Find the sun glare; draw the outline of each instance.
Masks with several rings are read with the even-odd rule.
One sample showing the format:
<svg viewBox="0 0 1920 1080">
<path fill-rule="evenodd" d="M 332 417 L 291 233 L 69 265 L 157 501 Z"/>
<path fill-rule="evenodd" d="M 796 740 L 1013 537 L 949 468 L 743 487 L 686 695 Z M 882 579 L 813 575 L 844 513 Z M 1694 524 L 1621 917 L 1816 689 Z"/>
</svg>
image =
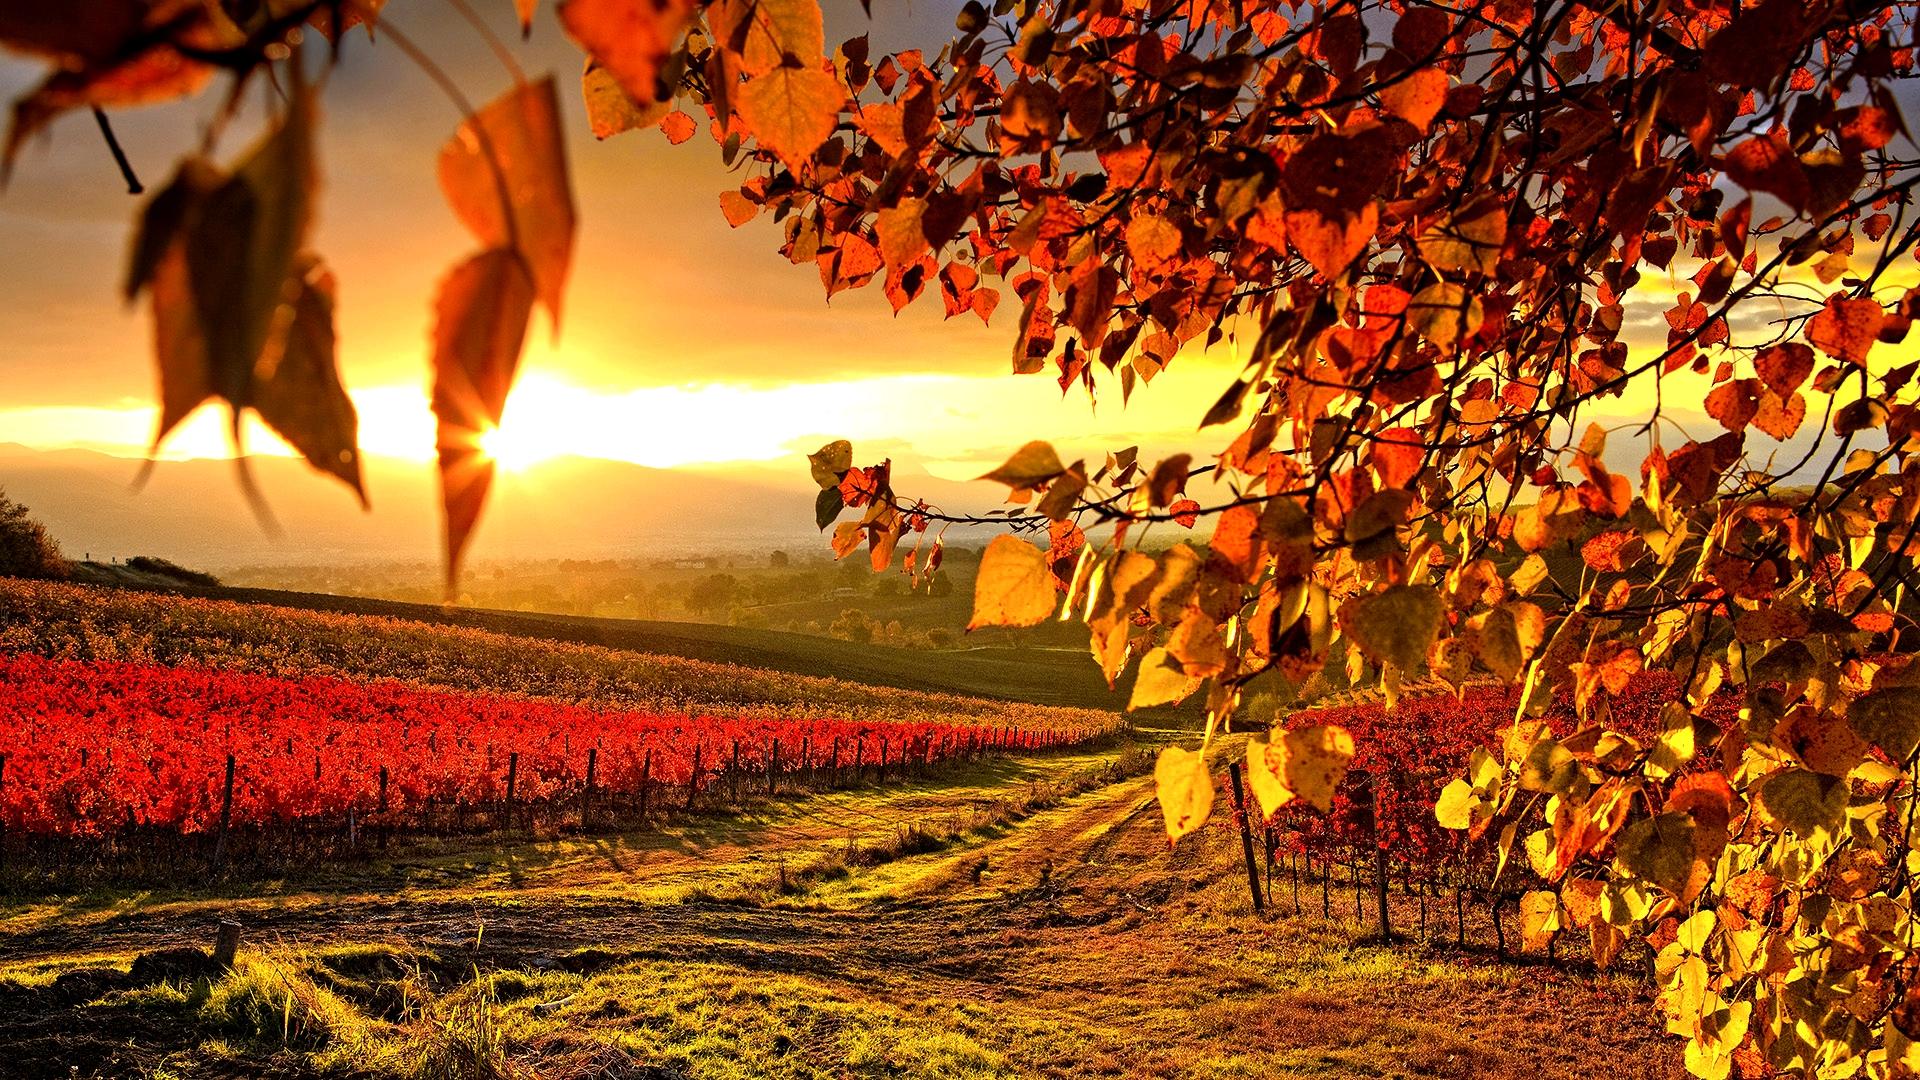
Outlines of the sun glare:
<svg viewBox="0 0 1920 1080">
<path fill-rule="evenodd" d="M 524 470 L 556 456 L 555 442 L 540 438 L 540 433 L 534 426 L 524 423 L 524 418 L 518 418 L 521 422 L 510 422 L 482 433 L 478 440 L 482 453 L 505 470 L 515 472 Z"/>
</svg>

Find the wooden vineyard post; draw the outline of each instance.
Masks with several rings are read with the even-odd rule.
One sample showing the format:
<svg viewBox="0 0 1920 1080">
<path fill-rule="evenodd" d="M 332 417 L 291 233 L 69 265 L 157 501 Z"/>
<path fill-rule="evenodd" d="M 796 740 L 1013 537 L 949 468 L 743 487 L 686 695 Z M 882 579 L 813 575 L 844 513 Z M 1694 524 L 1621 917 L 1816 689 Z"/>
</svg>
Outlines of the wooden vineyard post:
<svg viewBox="0 0 1920 1080">
<path fill-rule="evenodd" d="M 839 787 L 839 781 L 840 753 L 842 740 L 840 736 L 835 736 L 829 768 L 828 786 L 831 790 Z"/>
<path fill-rule="evenodd" d="M 1378 814 L 1378 777 L 1370 774 L 1362 774 L 1366 826 L 1373 850 L 1374 888 L 1377 913 L 1378 930 L 1383 944 L 1392 941 L 1388 899 L 1389 871 L 1387 852 L 1381 841 Z"/>
<path fill-rule="evenodd" d="M 689 782 L 689 790 L 686 804 L 686 808 L 689 812 L 694 809 L 699 782 L 701 761 L 701 746 L 696 742 Z"/>
<path fill-rule="evenodd" d="M 591 807 L 597 772 L 597 747 L 591 747 L 589 751 L 585 782 L 581 798 L 581 829 L 586 832 L 591 826 Z"/>
<path fill-rule="evenodd" d="M 231 753 L 226 756 L 224 787 L 214 854 L 214 873 L 218 875 L 223 872 L 224 868 L 228 834 L 231 818 L 232 801 L 235 777 L 235 757 Z"/>
<path fill-rule="evenodd" d="M 888 743 L 884 736 L 880 743 L 880 756 L 877 773 L 878 783 L 884 786 L 886 774 Z"/>
<path fill-rule="evenodd" d="M 1456 911 L 1456 942 L 1458 947 L 1465 948 L 1465 937 L 1464 926 L 1466 914 L 1464 895 L 1460 887 L 1456 884 L 1453 889 Z"/>
<path fill-rule="evenodd" d="M 805 734 L 803 738 L 801 753 L 801 767 L 805 770 L 806 776 L 804 783 L 807 788 L 814 788 L 817 778 L 810 747 L 810 734 Z"/>
<path fill-rule="evenodd" d="M 864 752 L 864 735 L 857 735 L 856 740 L 856 749 L 852 766 L 853 780 L 856 785 L 862 781 L 863 758 Z"/>
<path fill-rule="evenodd" d="M 1234 800 L 1236 815 L 1239 820 L 1245 866 L 1254 910 L 1257 915 L 1265 909 L 1255 857 L 1239 763 L 1234 762 L 1229 764 L 1229 774 Z"/>
<path fill-rule="evenodd" d="M 644 755 L 639 784 L 638 811 L 640 817 L 643 821 L 646 816 L 649 791 L 652 750 L 650 746 Z"/>
<path fill-rule="evenodd" d="M 1328 859 L 1321 858 L 1323 918 L 1330 919 L 1330 885 L 1331 865 Z"/>
<path fill-rule="evenodd" d="M 1506 946 L 1503 926 L 1500 915 L 1503 897 L 1499 890 L 1491 890 L 1492 896 L 1490 908 L 1496 937 L 1496 949 L 1498 957 L 1504 960 L 1506 956 Z"/>
<path fill-rule="evenodd" d="M 1265 879 L 1265 893 L 1270 904 L 1272 897 L 1277 838 L 1271 822 L 1264 822 L 1262 836 L 1263 844 Z"/>
<path fill-rule="evenodd" d="M 736 737 L 733 742 L 731 767 L 729 771 L 730 791 L 730 801 L 736 805 L 740 802 L 739 791 L 740 763 L 740 743 Z"/>
<path fill-rule="evenodd" d="M 506 783 L 505 810 L 504 814 L 506 826 L 510 831 L 513 825 L 518 766 L 519 755 L 518 751 L 511 751 L 509 757 L 509 764 Z"/>
<path fill-rule="evenodd" d="M 378 773 L 378 789 L 376 811 L 380 819 L 377 829 L 382 849 L 387 846 L 391 829 L 387 816 L 389 808 L 389 769 L 385 766 L 381 766 Z"/>
<path fill-rule="evenodd" d="M 771 740 L 770 750 L 767 764 L 767 795 L 772 798 L 776 793 L 776 782 L 779 769 L 779 742 L 777 738 Z"/>
<path fill-rule="evenodd" d="M 238 921 L 224 920 L 219 923 L 215 945 L 211 955 L 212 962 L 222 970 L 231 969 L 235 962 L 242 935 L 243 927 Z"/>
</svg>

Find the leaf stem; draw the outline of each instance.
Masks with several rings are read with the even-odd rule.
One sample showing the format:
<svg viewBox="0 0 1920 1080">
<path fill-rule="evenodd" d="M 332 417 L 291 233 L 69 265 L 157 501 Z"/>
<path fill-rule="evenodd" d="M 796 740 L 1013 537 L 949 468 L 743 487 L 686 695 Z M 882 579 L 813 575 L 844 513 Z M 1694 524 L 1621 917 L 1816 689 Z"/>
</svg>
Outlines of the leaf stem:
<svg viewBox="0 0 1920 1080">
<path fill-rule="evenodd" d="M 115 162 L 127 184 L 129 195 L 138 195 L 144 193 L 144 188 L 119 142 L 108 117 L 102 109 L 95 105 L 92 112 L 104 140 Z"/>
<path fill-rule="evenodd" d="M 467 129 L 473 132 L 492 172 L 510 247 L 519 252 L 520 244 L 512 200 L 504 168 L 496 149 L 484 126 L 479 121 L 474 107 L 450 76 L 405 34 L 395 27 L 391 21 L 383 19 L 380 24 L 382 32 L 438 86 L 462 114 Z"/>
</svg>

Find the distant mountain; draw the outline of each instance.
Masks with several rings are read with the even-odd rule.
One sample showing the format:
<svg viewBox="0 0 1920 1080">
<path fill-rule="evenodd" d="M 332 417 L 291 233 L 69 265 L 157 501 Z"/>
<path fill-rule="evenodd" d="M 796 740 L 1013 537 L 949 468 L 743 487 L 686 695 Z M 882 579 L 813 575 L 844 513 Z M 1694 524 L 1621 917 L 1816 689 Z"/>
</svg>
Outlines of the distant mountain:
<svg viewBox="0 0 1920 1080">
<path fill-rule="evenodd" d="M 284 534 L 276 538 L 264 531 L 241 495 L 232 461 L 206 459 L 160 462 L 143 491 L 131 490 L 141 461 L 82 450 L 45 451 L 0 442 L 0 491 L 30 507 L 57 537 L 70 558 L 104 561 L 145 554 L 214 569 L 244 564 L 339 563 L 373 560 L 437 560 L 440 536 L 435 479 L 431 465 L 371 457 L 366 464 L 373 510 L 363 513 L 348 490 L 290 458 L 253 458 L 252 471 Z M 475 558 L 616 557 L 692 547 L 730 549 L 820 542 L 812 523 L 813 487 L 802 470 L 782 487 L 772 473 L 748 478 L 717 471 L 663 470 L 598 459 L 558 459 L 518 472 L 500 473 L 474 548 Z"/>
</svg>

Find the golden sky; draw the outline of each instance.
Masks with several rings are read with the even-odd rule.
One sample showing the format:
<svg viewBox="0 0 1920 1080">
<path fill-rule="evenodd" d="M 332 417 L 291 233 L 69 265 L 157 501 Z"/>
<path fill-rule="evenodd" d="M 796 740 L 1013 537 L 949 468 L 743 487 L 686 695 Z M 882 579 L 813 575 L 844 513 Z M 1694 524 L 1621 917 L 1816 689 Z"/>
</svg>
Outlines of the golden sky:
<svg viewBox="0 0 1920 1080">
<path fill-rule="evenodd" d="M 558 341 L 538 319 L 497 446 L 506 464 L 559 455 L 601 456 L 655 466 L 793 460 L 831 438 L 848 437 L 866 454 L 911 454 L 945 476 L 973 476 L 1038 431 L 1096 448 L 1181 439 L 1223 385 L 1228 357 L 1183 360 L 1124 411 L 1117 393 L 1093 410 L 1082 392 L 1063 398 L 1052 378 L 1007 375 L 1017 305 L 1003 305 L 990 328 L 970 314 L 947 322 L 933 294 L 895 318 L 876 285 L 826 301 L 815 270 L 778 256 L 779 229 L 767 218 L 731 230 L 717 208 L 718 192 L 734 183 L 706 132 L 676 148 L 653 130 L 598 143 L 590 136 L 576 88 L 580 60 L 543 4 L 531 43 L 520 44 L 508 3 L 480 4 L 530 75 L 552 70 L 561 84 L 581 231 Z M 337 271 L 341 371 L 360 411 L 366 452 L 426 463 L 432 452 L 433 423 L 427 407 L 429 308 L 438 279 L 473 246 L 438 193 L 433 162 L 459 114 L 395 48 L 354 35 L 323 96 L 322 193 L 315 245 Z M 154 391 L 146 311 L 121 304 L 117 289 L 135 210 L 89 117 L 81 112 L 64 118 L 24 152 L 0 207 L 0 319 L 11 329 L 0 408 L 0 441 L 141 455 L 152 436 Z M 393 5 L 388 17 L 431 52 L 477 104 L 507 88 L 509 77 L 448 4 Z M 159 186 L 217 103 L 217 90 L 196 100 L 116 114 L 116 128 L 144 182 Z M 224 417 L 210 405 L 167 442 L 164 457 L 224 456 Z M 944 6 L 905 20 L 892 16 L 873 27 L 877 45 L 937 44 L 952 24 Z M 10 98 L 33 83 L 38 65 L 0 57 L 0 91 Z M 831 41 L 868 28 L 851 0 L 829 7 Z M 254 452 L 286 453 L 272 433 L 252 425 L 246 439 Z M 252 132 L 238 124 L 219 149 L 226 161 L 240 153 Z"/>
<path fill-rule="evenodd" d="M 731 230 L 716 205 L 730 178 L 705 130 L 678 148 L 652 130 L 595 143 L 576 92 L 580 60 L 543 4 L 530 44 L 519 44 L 505 0 L 480 5 L 530 73 L 553 71 L 560 81 L 582 228 L 559 339 L 538 321 L 496 448 L 507 466 L 568 454 L 662 466 L 749 462 L 805 468 L 798 457 L 833 437 L 851 437 L 862 460 L 892 453 L 948 478 L 975 477 L 1028 437 L 1051 436 L 1072 456 L 1131 445 L 1213 450 L 1216 438 L 1194 443 L 1193 427 L 1238 365 L 1230 348 L 1185 355 L 1124 409 L 1116 389 L 1094 407 L 1079 390 L 1063 397 L 1051 377 L 1007 375 L 1017 305 L 1003 303 L 992 328 L 967 315 L 946 322 L 933 294 L 895 318 L 876 285 L 825 301 L 815 270 L 778 256 L 778 227 L 765 218 Z M 339 331 L 342 372 L 359 408 L 366 451 L 428 465 L 433 439 L 426 394 L 430 302 L 439 277 L 473 246 L 438 195 L 434 156 L 459 119 L 454 107 L 396 49 L 354 35 L 324 94 L 323 189 L 315 244 L 340 279 Z M 0 403 L 0 441 L 141 455 L 151 436 L 154 393 L 146 312 L 123 305 L 116 292 L 136 201 L 127 195 L 89 117 L 75 113 L 25 151 L 0 205 L 0 317 L 9 330 Z M 388 18 L 431 52 L 477 103 L 507 88 L 509 77 L 448 4 L 392 5 Z M 141 177 L 157 187 L 215 106 L 217 90 L 194 101 L 117 114 L 116 126 Z M 829 41 L 872 28 L 876 52 L 905 45 L 937 46 L 950 33 L 952 4 L 914 8 L 868 25 L 851 0 L 829 3 Z M 227 451 L 223 417 L 208 406 L 164 447 L 168 457 L 221 456 Z M 1632 320 L 1634 340 L 1658 340 L 1665 332 L 1657 311 L 1684 282 L 1654 284 Z M 36 65 L 0 57 L 0 92 L 12 97 L 36 78 Z M 256 425 L 246 437 L 255 452 L 286 453 L 276 438 Z M 220 156 L 234 158 L 250 136 L 244 123 L 228 134 Z M 1625 400 L 1605 409 L 1620 420 L 1645 413 L 1646 400 Z"/>
</svg>

